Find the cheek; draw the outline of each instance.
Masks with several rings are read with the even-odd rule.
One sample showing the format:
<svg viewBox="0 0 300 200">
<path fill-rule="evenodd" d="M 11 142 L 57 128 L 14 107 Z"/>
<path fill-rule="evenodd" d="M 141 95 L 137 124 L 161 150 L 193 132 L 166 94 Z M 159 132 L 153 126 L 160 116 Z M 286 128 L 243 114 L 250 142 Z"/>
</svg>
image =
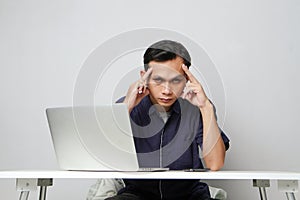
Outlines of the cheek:
<svg viewBox="0 0 300 200">
<path fill-rule="evenodd" d="M 152 94 L 155 94 L 159 92 L 159 91 L 158 87 L 156 87 L 150 84 L 151 85 L 148 85 L 149 92 Z"/>
<path fill-rule="evenodd" d="M 182 93 L 185 87 L 185 84 L 183 84 L 178 86 L 172 91 L 178 96 L 180 96 Z"/>
<path fill-rule="evenodd" d="M 180 91 L 182 92 L 186 86 L 186 83 L 185 82 L 183 83 L 178 86 L 178 90 L 182 90 Z"/>
</svg>

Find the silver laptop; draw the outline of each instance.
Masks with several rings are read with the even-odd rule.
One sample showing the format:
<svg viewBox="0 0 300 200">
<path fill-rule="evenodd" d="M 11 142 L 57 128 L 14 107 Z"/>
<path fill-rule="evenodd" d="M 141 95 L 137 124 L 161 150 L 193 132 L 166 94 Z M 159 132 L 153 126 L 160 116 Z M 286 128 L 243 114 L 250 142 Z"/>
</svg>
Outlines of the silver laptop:
<svg viewBox="0 0 300 200">
<path fill-rule="evenodd" d="M 125 104 L 112 104 L 114 105 L 88 106 L 51 108 L 46 109 L 46 112 L 53 143 L 58 163 L 60 168 L 66 170 L 80 170 L 103 171 L 138 171 L 139 167 L 132 134 L 128 110 Z"/>
</svg>

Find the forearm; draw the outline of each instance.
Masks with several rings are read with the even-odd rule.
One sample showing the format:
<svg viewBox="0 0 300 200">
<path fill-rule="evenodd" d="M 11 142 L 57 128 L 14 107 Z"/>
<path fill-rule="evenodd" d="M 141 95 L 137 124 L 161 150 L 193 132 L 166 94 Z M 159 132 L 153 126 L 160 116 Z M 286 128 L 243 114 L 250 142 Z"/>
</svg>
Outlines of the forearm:
<svg viewBox="0 0 300 200">
<path fill-rule="evenodd" d="M 130 99 L 128 97 L 128 95 L 127 95 L 124 100 L 123 103 L 124 103 L 128 106 L 127 107 L 130 114 L 133 109 L 133 106 L 134 105 L 130 104 Z"/>
<path fill-rule="evenodd" d="M 214 171 L 222 168 L 224 164 L 225 156 L 225 146 L 221 136 L 220 130 L 217 123 L 213 107 L 213 106 L 207 99 L 207 101 L 204 106 L 201 106 L 200 110 L 202 115 L 203 125 L 203 141 L 202 150 L 203 158 L 207 167 Z"/>
</svg>

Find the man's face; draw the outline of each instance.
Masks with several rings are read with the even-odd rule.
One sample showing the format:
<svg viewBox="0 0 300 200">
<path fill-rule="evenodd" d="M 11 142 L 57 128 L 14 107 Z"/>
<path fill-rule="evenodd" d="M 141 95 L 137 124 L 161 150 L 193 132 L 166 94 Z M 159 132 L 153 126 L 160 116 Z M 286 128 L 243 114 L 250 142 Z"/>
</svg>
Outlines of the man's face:
<svg viewBox="0 0 300 200">
<path fill-rule="evenodd" d="M 149 78 L 148 84 L 148 88 L 150 92 L 150 98 L 153 104 L 158 104 L 163 107 L 167 112 L 179 96 L 180 97 L 185 87 L 186 83 L 185 73 L 182 69 L 183 59 L 178 57 L 172 60 L 161 62 L 152 61 L 149 63 L 149 67 L 152 68 L 152 72 Z"/>
</svg>

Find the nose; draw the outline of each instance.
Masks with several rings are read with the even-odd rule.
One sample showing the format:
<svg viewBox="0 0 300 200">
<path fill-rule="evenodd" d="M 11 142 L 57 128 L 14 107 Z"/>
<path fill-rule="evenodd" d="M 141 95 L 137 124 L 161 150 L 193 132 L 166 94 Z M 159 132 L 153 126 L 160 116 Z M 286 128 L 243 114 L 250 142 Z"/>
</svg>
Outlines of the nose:
<svg viewBox="0 0 300 200">
<path fill-rule="evenodd" d="M 170 87 L 169 82 L 165 82 L 167 83 L 163 84 L 163 88 L 162 93 L 165 94 L 172 94 L 172 89 Z"/>
</svg>

